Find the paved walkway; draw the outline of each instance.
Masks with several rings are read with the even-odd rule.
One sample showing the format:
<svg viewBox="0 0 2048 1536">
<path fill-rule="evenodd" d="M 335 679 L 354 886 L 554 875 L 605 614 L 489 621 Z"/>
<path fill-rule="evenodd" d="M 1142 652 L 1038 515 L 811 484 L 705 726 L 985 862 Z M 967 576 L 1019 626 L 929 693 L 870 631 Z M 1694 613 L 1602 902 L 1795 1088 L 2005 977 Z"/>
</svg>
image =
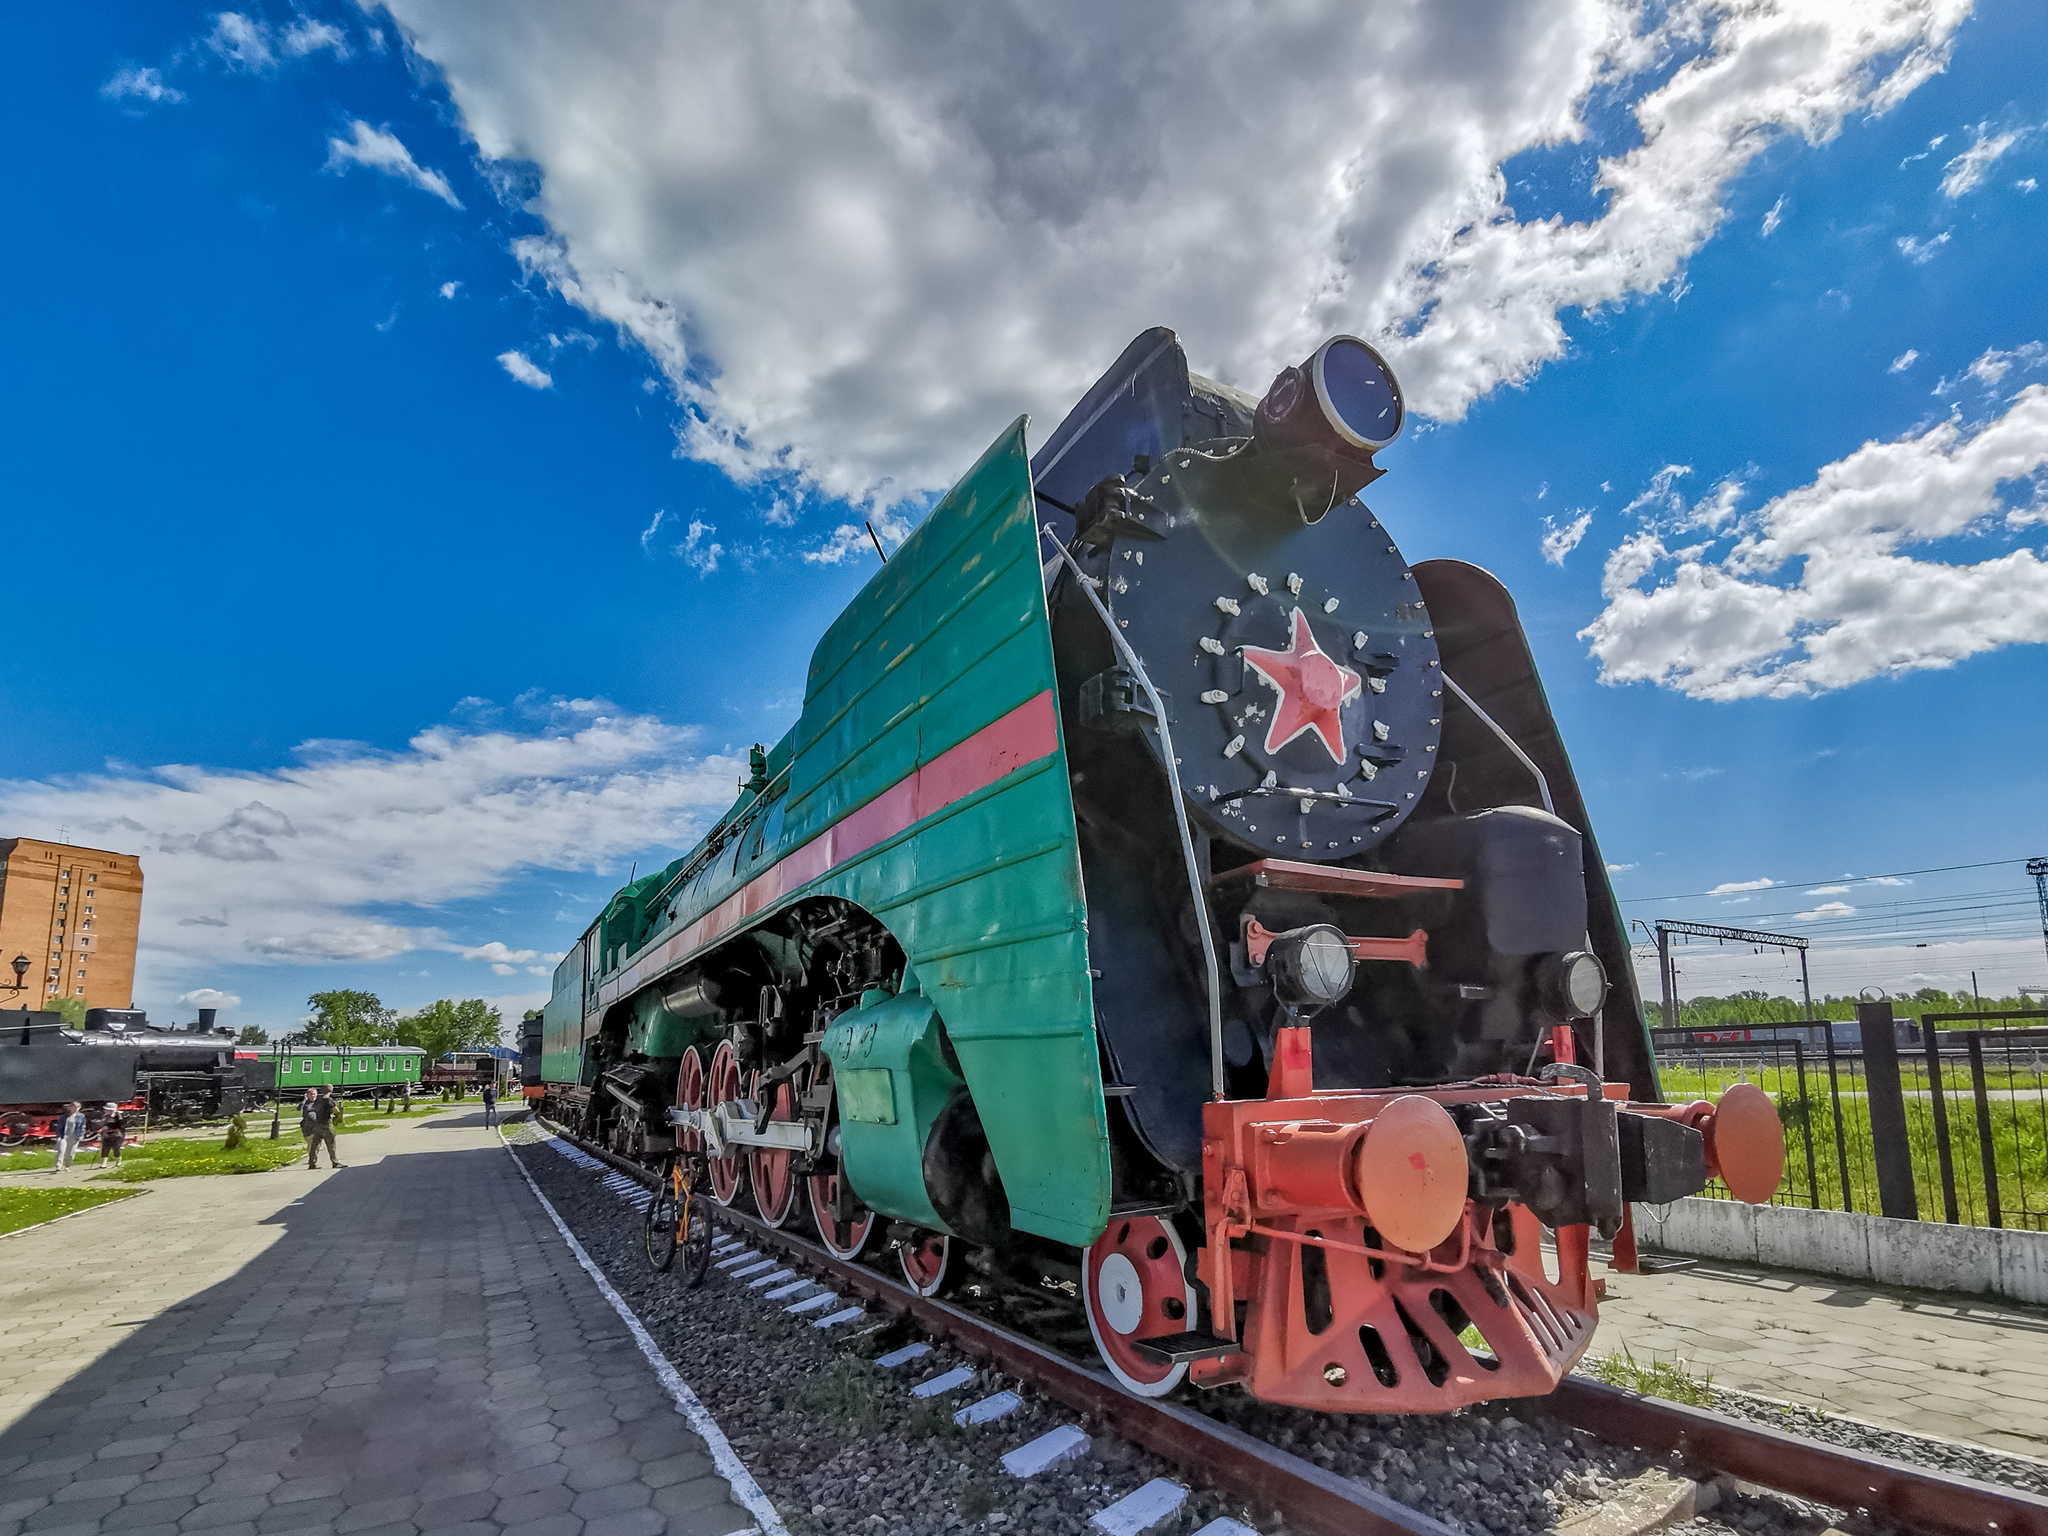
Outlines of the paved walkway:
<svg viewBox="0 0 2048 1536">
<path fill-rule="evenodd" d="M 1782 1400 L 1790 1399 L 1858 1419 L 2038 1457 L 2048 1457 L 2048 1310 L 1986 1298 L 1870 1287 L 1850 1281 L 1702 1259 L 1695 1268 L 1653 1276 L 1611 1276 L 1595 1351 L 1615 1351 L 1625 1344 L 1639 1358 L 1678 1355 L 1711 1372 L 1715 1384 Z"/>
<path fill-rule="evenodd" d="M 312 1530 L 378 1536 L 719 1536 L 755 1526 L 621 1322 L 564 1243 L 477 1110 L 346 1138 L 347 1169 L 156 1181 L 143 1196 L 0 1240 L 0 1536 L 258 1536 Z"/>
</svg>

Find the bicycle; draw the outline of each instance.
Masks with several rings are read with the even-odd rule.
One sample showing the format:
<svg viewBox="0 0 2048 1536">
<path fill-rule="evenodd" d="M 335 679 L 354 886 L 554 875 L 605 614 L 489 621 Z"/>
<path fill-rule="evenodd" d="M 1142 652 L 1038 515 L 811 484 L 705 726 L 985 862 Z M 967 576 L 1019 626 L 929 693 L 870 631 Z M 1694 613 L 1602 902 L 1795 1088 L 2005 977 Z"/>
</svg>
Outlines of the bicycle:
<svg viewBox="0 0 2048 1536">
<path fill-rule="evenodd" d="M 700 1285 L 708 1271 L 714 1239 L 709 1202 L 702 1197 L 704 1178 L 696 1160 L 672 1151 L 663 1164 L 658 1185 L 647 1206 L 643 1226 L 643 1244 L 650 1263 L 660 1273 L 672 1269 L 679 1249 L 683 1258 L 682 1280 L 690 1289 Z"/>
</svg>

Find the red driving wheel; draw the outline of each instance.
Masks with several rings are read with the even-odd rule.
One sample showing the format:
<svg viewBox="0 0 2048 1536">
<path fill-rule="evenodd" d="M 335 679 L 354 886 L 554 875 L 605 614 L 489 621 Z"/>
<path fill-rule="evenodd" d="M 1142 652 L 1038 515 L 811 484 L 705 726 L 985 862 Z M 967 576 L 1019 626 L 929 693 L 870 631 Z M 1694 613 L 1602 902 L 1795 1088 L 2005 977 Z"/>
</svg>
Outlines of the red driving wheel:
<svg viewBox="0 0 2048 1536">
<path fill-rule="evenodd" d="M 700 1052 L 694 1046 L 686 1049 L 682 1058 L 677 1082 L 676 1107 L 683 1110 L 700 1110 L 705 1107 L 705 1072 Z M 683 1129 L 678 1134 L 678 1149 L 688 1153 L 701 1153 L 705 1144 L 701 1132 Z"/>
<path fill-rule="evenodd" d="M 936 1296 L 951 1280 L 951 1257 L 950 1238 L 945 1234 L 929 1231 L 921 1231 L 899 1248 L 899 1259 L 906 1283 L 921 1297 Z"/>
<path fill-rule="evenodd" d="M 730 1104 L 740 1098 L 741 1077 L 738 1060 L 731 1041 L 719 1045 L 712 1059 L 707 1096 L 712 1107 Z M 711 1190 L 714 1200 L 723 1207 L 733 1205 L 745 1181 L 746 1161 L 740 1148 L 732 1148 L 725 1156 L 708 1159 Z"/>
<path fill-rule="evenodd" d="M 1187 1363 L 1159 1362 L 1135 1348 L 1138 1340 L 1186 1332 L 1192 1327 L 1195 1297 L 1185 1273 L 1186 1252 L 1172 1226 L 1156 1217 L 1113 1218 L 1102 1236 L 1082 1254 L 1082 1293 L 1089 1326 L 1102 1359 L 1121 1384 L 1140 1397 L 1161 1397 L 1172 1391 L 1186 1377 Z"/>
<path fill-rule="evenodd" d="M 791 1169 L 792 1153 L 786 1150 L 754 1147 L 747 1151 L 756 1208 L 763 1220 L 772 1227 L 779 1228 L 785 1224 L 796 1207 L 797 1180 Z M 790 1122 L 796 1119 L 795 1091 L 791 1083 L 785 1079 L 772 1090 L 771 1122 Z M 751 1078 L 752 1096 L 757 1104 L 761 1101 L 763 1073 L 757 1070 Z"/>
<path fill-rule="evenodd" d="M 841 1189 L 846 1177 L 842 1156 L 821 1157 L 820 1162 L 829 1164 L 805 1180 L 813 1220 L 825 1248 L 840 1260 L 854 1260 L 867 1245 L 875 1229 L 875 1214 L 859 1204 L 848 1185 L 846 1189 L 848 1215 L 840 1216 Z M 830 1060 L 821 1060 L 805 1077 L 806 1097 L 817 1087 L 831 1084 Z M 828 1111 L 825 1126 L 828 1147 L 838 1120 L 835 1102 Z"/>
</svg>

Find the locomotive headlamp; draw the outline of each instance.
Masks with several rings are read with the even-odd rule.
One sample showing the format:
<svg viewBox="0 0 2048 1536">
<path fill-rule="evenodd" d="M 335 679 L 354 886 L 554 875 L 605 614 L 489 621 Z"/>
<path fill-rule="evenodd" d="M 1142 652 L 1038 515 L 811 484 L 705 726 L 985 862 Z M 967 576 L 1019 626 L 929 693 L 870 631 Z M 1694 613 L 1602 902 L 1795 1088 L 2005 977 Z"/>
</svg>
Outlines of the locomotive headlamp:
<svg viewBox="0 0 2048 1536">
<path fill-rule="evenodd" d="M 1321 411 L 1337 434 L 1353 446 L 1374 451 L 1392 442 L 1402 427 L 1404 412 L 1400 391 L 1390 369 L 1375 350 L 1356 338 L 1341 335 L 1325 342 L 1310 359 L 1309 371 Z"/>
<path fill-rule="evenodd" d="M 1274 938 L 1266 956 L 1266 971 L 1279 1001 L 1288 1008 L 1312 1012 L 1333 1005 L 1349 994 L 1356 966 L 1349 940 L 1339 929 L 1324 923 L 1291 930 Z"/>
<path fill-rule="evenodd" d="M 1597 956 L 1587 950 L 1545 957 L 1539 966 L 1537 979 L 1542 1002 L 1552 1013 L 1565 1018 L 1590 1018 L 1600 1007 L 1606 996 L 1608 983 L 1603 967 Z"/>
</svg>

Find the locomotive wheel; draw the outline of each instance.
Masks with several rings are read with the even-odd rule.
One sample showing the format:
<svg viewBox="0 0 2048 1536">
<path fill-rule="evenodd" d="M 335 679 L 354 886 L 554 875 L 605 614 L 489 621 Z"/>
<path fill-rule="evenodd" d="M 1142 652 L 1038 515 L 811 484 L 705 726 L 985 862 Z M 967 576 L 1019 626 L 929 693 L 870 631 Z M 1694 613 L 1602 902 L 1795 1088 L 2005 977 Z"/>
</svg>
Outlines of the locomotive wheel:
<svg viewBox="0 0 2048 1536">
<path fill-rule="evenodd" d="M 899 1260 L 906 1284 L 921 1297 L 934 1297 L 949 1286 L 952 1279 L 952 1255 L 949 1235 L 921 1230 L 913 1240 L 905 1243 L 899 1250 Z"/>
<path fill-rule="evenodd" d="M 837 1258 L 850 1261 L 858 1258 L 872 1237 L 875 1226 L 875 1213 L 856 1204 L 851 1219 L 842 1221 L 836 1213 L 843 1174 L 843 1159 L 828 1170 L 815 1173 L 805 1180 L 812 1217 L 824 1246 Z M 805 1080 L 806 1092 L 831 1080 L 830 1064 L 828 1059 L 811 1069 Z M 825 1122 L 827 1138 L 837 1121 L 836 1101 Z"/>
<path fill-rule="evenodd" d="M 734 1205 L 746 1181 L 747 1161 L 740 1149 L 734 1148 L 726 1156 L 708 1159 L 712 1197 L 721 1207 Z M 709 1102 L 714 1107 L 740 1098 L 741 1077 L 737 1057 L 730 1040 L 719 1045 L 712 1059 L 707 1093 Z"/>
<path fill-rule="evenodd" d="M 786 1150 L 750 1148 L 747 1154 L 756 1207 L 762 1219 L 771 1227 L 782 1228 L 797 1207 L 797 1180 L 791 1168 L 793 1154 Z M 789 1122 L 796 1120 L 795 1091 L 791 1081 L 785 1080 L 773 1089 L 771 1122 Z M 756 1070 L 752 1079 L 753 1096 L 758 1104 L 762 1096 L 762 1072 Z"/>
<path fill-rule="evenodd" d="M 702 1110 L 706 1103 L 705 1087 L 706 1075 L 701 1054 L 695 1046 L 685 1049 L 678 1074 L 676 1105 L 680 1110 Z M 703 1152 L 704 1142 L 701 1132 L 681 1131 L 678 1135 L 678 1148 L 685 1153 L 697 1154 Z"/>
<path fill-rule="evenodd" d="M 0 1116 L 0 1146 L 19 1146 L 28 1139 L 31 1127 L 29 1116 L 17 1112 Z"/>
<path fill-rule="evenodd" d="M 1126 1389 L 1141 1397 L 1163 1397 L 1186 1378 L 1187 1362 L 1164 1364 L 1135 1349 L 1136 1340 L 1189 1331 L 1196 1298 L 1185 1276 L 1186 1252 L 1173 1227 L 1155 1216 L 1112 1220 L 1105 1232 L 1082 1256 L 1082 1294 L 1089 1327 L 1102 1360 Z"/>
</svg>

